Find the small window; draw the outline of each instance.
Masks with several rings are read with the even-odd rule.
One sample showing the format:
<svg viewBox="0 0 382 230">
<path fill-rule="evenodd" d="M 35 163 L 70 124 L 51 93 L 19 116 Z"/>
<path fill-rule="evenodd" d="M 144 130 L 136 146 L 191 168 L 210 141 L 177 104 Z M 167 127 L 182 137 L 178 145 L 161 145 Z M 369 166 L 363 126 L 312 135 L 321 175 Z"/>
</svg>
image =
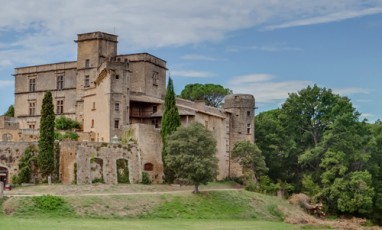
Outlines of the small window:
<svg viewBox="0 0 382 230">
<path fill-rule="evenodd" d="M 153 171 L 153 164 L 151 163 L 147 163 L 145 164 L 144 165 L 144 170 L 147 171 Z"/>
<path fill-rule="evenodd" d="M 247 111 L 247 116 L 249 117 L 251 113 L 250 111 Z"/>
<path fill-rule="evenodd" d="M 92 119 L 91 122 L 91 128 L 94 128 L 94 119 Z"/>
<path fill-rule="evenodd" d="M 119 129 L 119 120 L 117 119 L 115 120 L 114 121 L 114 127 L 115 129 Z"/>
<path fill-rule="evenodd" d="M 90 87 L 90 76 L 88 75 L 86 75 L 84 81 L 84 86 L 85 88 Z"/>
<path fill-rule="evenodd" d="M 119 75 L 117 75 L 119 74 L 115 75 L 115 79 L 119 80 L 117 79 L 119 79 Z"/>
<path fill-rule="evenodd" d="M 247 124 L 247 134 L 251 134 L 251 125 L 249 124 Z"/>
<path fill-rule="evenodd" d="M 158 74 L 159 76 L 158 72 L 155 72 L 154 70 L 152 78 L 153 80 L 153 84 L 154 86 L 158 86 L 158 81 L 159 77 Z"/>
<path fill-rule="evenodd" d="M 157 119 L 152 119 L 152 126 L 153 124 L 155 128 L 159 128 L 159 120 Z"/>
<path fill-rule="evenodd" d="M 63 114 L 64 110 L 64 101 L 62 100 L 57 100 L 56 113 L 57 114 Z"/>
<path fill-rule="evenodd" d="M 36 80 L 35 78 L 30 78 L 29 81 L 29 92 L 35 92 Z"/>
<path fill-rule="evenodd" d="M 29 129 L 35 129 L 35 124 L 30 124 L 29 127 Z"/>
<path fill-rule="evenodd" d="M 57 76 L 57 80 L 56 85 L 57 90 L 62 90 L 64 87 L 64 76 L 60 75 L 61 76 Z"/>
<path fill-rule="evenodd" d="M 29 114 L 30 116 L 34 116 L 35 114 L 36 102 L 30 102 L 29 105 Z"/>
<path fill-rule="evenodd" d="M 155 106 L 157 105 L 153 106 L 153 113 L 156 113 L 157 111 L 157 106 Z"/>
<path fill-rule="evenodd" d="M 119 103 L 115 103 L 114 108 L 115 111 L 118 112 L 120 111 L 120 104 Z"/>
<path fill-rule="evenodd" d="M 96 110 L 96 105 L 94 101 L 93 103 L 92 110 Z"/>
<path fill-rule="evenodd" d="M 85 61 L 85 68 L 89 68 L 90 66 L 90 61 L 91 60 L 87 59 Z"/>
</svg>

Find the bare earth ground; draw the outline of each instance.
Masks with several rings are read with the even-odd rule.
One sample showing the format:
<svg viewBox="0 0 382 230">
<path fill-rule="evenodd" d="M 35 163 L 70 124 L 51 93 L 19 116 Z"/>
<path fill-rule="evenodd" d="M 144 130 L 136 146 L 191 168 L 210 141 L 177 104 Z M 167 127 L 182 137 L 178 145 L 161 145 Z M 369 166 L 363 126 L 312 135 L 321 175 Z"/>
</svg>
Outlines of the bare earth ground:
<svg viewBox="0 0 382 230">
<path fill-rule="evenodd" d="M 35 196 L 43 195 L 47 194 L 65 196 L 69 202 L 77 211 L 77 215 L 98 217 L 99 213 L 104 217 L 112 217 L 135 216 L 140 213 L 149 210 L 156 205 L 163 201 L 163 197 L 167 194 L 188 195 L 193 191 L 193 186 L 165 185 L 139 185 L 141 184 L 115 185 L 98 184 L 88 185 L 67 185 L 56 184 L 52 185 L 45 185 L 18 187 L 10 191 L 5 191 L 5 195 L 11 198 L 8 200 L 6 209 L 12 209 L 13 204 L 12 197 Z M 325 226 L 336 229 L 360 230 L 365 229 L 381 230 L 382 228 L 378 227 L 363 227 L 365 220 L 356 218 L 350 219 L 339 219 L 333 220 L 319 219 L 307 214 L 302 210 L 298 208 L 290 208 L 290 205 L 281 205 L 277 208 L 284 213 L 285 217 L 284 222 L 292 224 L 315 225 Z M 211 183 L 207 186 L 201 186 L 201 191 L 234 190 L 238 190 L 242 189 L 231 184 Z M 99 196 L 103 196 L 101 203 Z M 20 199 L 15 199 L 16 202 Z M 109 206 L 113 207 L 112 210 Z"/>
</svg>

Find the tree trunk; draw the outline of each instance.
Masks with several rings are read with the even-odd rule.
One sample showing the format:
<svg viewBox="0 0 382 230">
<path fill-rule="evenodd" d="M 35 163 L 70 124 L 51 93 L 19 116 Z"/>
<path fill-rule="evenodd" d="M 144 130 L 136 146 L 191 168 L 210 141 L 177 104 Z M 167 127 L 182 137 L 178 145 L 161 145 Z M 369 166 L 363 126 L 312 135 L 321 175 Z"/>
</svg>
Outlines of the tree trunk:
<svg viewBox="0 0 382 230">
<path fill-rule="evenodd" d="M 200 192 L 198 186 L 199 188 L 199 184 L 195 184 L 194 186 L 194 190 L 193 193 L 199 193 Z"/>
</svg>

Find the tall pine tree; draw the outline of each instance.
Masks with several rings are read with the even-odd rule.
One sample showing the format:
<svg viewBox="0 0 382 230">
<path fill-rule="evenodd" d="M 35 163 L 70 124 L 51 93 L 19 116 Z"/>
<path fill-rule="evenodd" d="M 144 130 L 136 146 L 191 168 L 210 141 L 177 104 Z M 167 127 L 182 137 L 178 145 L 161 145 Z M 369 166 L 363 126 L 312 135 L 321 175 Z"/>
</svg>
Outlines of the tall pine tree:
<svg viewBox="0 0 382 230">
<path fill-rule="evenodd" d="M 160 131 L 162 139 L 162 146 L 163 144 L 162 153 L 162 159 L 164 168 L 165 180 L 167 182 L 172 182 L 174 179 L 173 173 L 166 165 L 165 159 L 167 154 L 165 148 L 166 150 L 167 143 L 166 138 L 171 134 L 180 126 L 180 118 L 178 110 L 176 106 L 176 102 L 174 89 L 173 82 L 170 77 L 167 87 L 164 105 L 164 110 L 162 118 L 161 127 L 161 131 Z"/>
<path fill-rule="evenodd" d="M 55 120 L 54 107 L 52 99 L 52 95 L 49 91 L 45 93 L 43 100 L 41 112 L 40 127 L 40 133 L 39 137 L 38 146 L 39 151 L 37 160 L 40 171 L 43 176 L 47 176 L 52 174 L 54 170 L 54 132 Z"/>
</svg>

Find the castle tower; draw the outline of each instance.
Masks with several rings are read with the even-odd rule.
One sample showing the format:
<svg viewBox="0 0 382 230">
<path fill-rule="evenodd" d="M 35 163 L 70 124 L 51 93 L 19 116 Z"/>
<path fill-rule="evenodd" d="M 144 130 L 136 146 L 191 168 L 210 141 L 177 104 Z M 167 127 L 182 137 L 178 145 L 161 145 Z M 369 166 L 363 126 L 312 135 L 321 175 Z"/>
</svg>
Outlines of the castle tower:
<svg viewBox="0 0 382 230">
<path fill-rule="evenodd" d="M 98 76 L 98 69 L 102 63 L 106 60 L 112 59 L 116 57 L 117 53 L 117 35 L 108 34 L 103 32 L 92 32 L 90 33 L 78 34 L 78 38 L 75 42 L 77 43 L 77 82 L 76 87 L 77 91 L 76 106 L 76 116 L 78 121 L 83 121 L 83 110 L 84 112 L 83 98 L 86 94 L 86 91 L 91 89 L 95 87 L 94 84 L 95 81 Z"/>
<path fill-rule="evenodd" d="M 240 142 L 238 141 L 248 140 L 254 143 L 255 140 L 254 135 L 254 119 L 255 99 L 253 95 L 247 94 L 232 94 L 225 97 L 223 106 L 225 110 L 230 113 L 230 117 L 229 121 L 227 125 L 227 134 L 228 138 L 227 143 L 227 149 L 229 152 L 229 176 L 233 176 L 233 177 L 242 175 L 242 169 L 240 165 L 232 160 L 231 156 L 231 152 L 233 148 L 235 143 Z"/>
</svg>

